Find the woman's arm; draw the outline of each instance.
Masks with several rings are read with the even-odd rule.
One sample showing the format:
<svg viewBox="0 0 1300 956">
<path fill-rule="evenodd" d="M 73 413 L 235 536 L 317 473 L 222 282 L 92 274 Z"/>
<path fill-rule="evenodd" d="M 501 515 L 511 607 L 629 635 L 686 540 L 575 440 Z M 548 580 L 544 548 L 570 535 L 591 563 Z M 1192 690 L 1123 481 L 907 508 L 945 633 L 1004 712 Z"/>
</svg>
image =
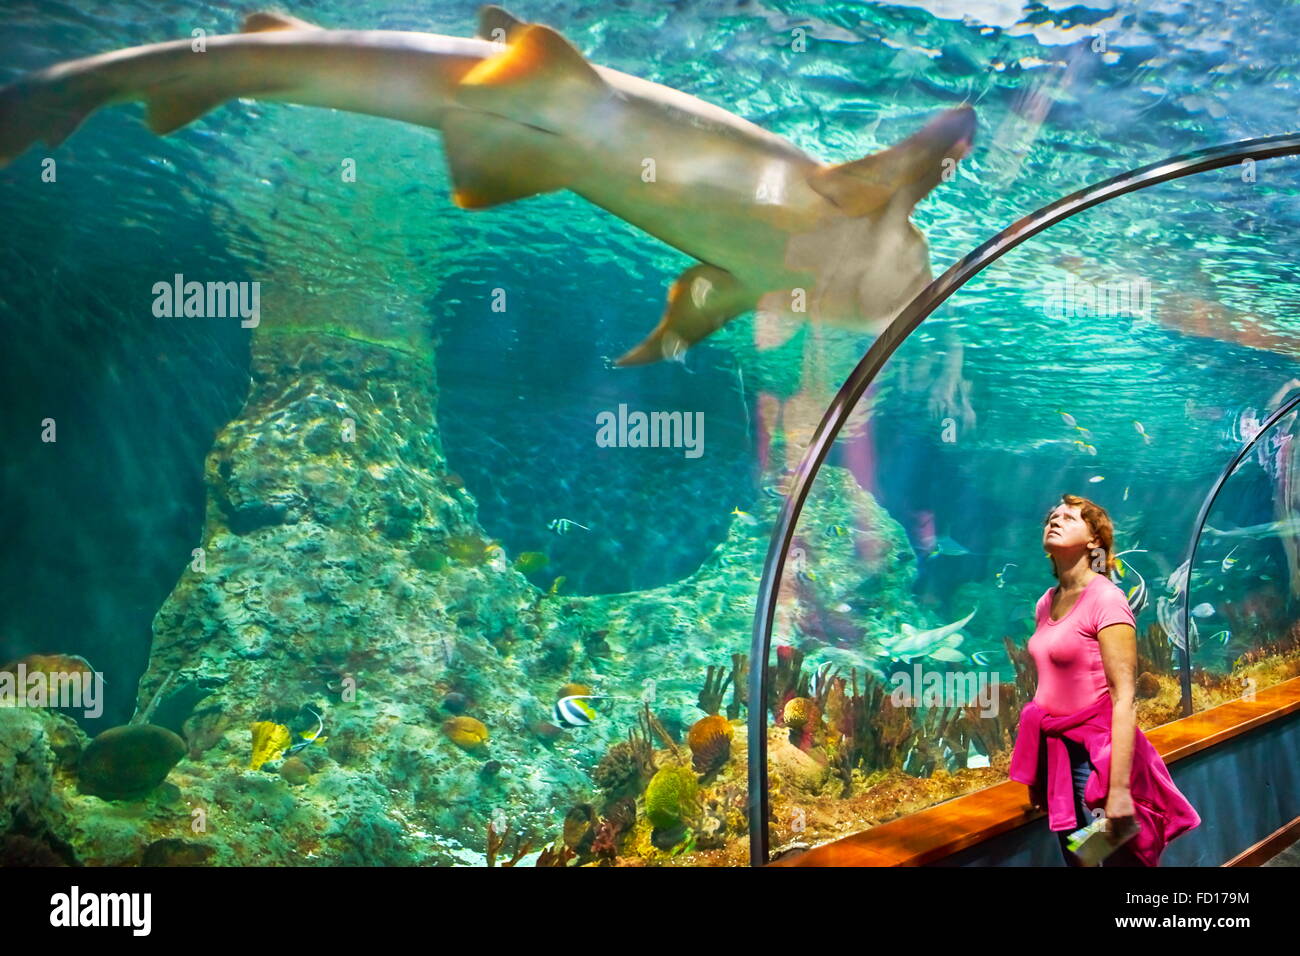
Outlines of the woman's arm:
<svg viewBox="0 0 1300 956">
<path fill-rule="evenodd" d="M 1112 740 L 1109 789 L 1105 811 L 1107 818 L 1116 820 L 1131 819 L 1134 813 L 1130 791 L 1130 779 L 1136 727 L 1136 713 L 1134 696 L 1136 660 L 1136 631 L 1130 624 L 1111 624 L 1101 629 L 1098 634 L 1101 656 L 1113 703 L 1112 724 Z"/>
</svg>

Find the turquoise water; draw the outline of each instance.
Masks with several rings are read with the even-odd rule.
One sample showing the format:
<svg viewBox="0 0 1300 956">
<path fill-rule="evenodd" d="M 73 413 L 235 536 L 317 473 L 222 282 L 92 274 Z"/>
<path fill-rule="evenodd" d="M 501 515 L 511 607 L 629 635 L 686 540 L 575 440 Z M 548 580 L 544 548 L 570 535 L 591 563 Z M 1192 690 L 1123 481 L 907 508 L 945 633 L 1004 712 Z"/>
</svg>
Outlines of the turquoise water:
<svg viewBox="0 0 1300 956">
<path fill-rule="evenodd" d="M 219 432 L 242 414 L 259 339 L 231 319 L 155 319 L 149 289 L 172 276 L 278 283 L 280 313 L 268 312 L 267 335 L 287 312 L 314 329 L 407 345 L 432 336 L 432 363 L 407 383 L 411 395 L 436 395 L 436 418 L 394 416 L 423 430 L 397 440 L 436 443 L 478 531 L 512 561 L 527 551 L 548 556 L 485 617 L 471 587 L 446 598 L 469 643 L 548 590 L 573 604 L 574 650 L 495 650 L 523 671 L 518 689 L 487 664 L 470 664 L 482 699 L 520 695 L 544 712 L 567 680 L 633 696 L 657 679 L 664 723 L 682 735 L 697 719 L 702 668 L 748 650 L 749 615 L 780 479 L 871 336 L 794 322 L 783 345 L 761 348 L 752 315 L 736 321 L 674 362 L 620 370 L 609 365 L 659 321 L 667 285 L 694 260 L 566 191 L 475 212 L 454 208 L 439 133 L 375 117 L 242 99 L 163 139 L 143 127 L 138 104 L 99 111 L 58 150 L 32 149 L 0 174 L 0 315 L 4 324 L 5 529 L 0 660 L 53 652 L 86 656 L 108 681 L 104 716 L 80 721 L 89 734 L 129 721 L 157 692 L 163 672 L 147 673 L 159 614 L 211 527 L 213 474 L 203 464 Z M 873 646 L 905 621 L 921 629 L 957 621 L 978 606 L 962 649 L 1010 675 L 1001 639 L 1027 640 L 1033 603 L 1053 581 L 1038 543 L 1042 516 L 1066 490 L 1103 503 L 1153 593 L 1138 630 L 1156 622 L 1155 597 L 1183 559 L 1199 504 L 1239 443 L 1242 412 L 1277 407 L 1296 369 L 1297 165 L 1288 158 L 1262 162 L 1250 183 L 1235 167 L 1144 190 L 1082 213 L 1014 251 L 963 288 L 901 347 L 829 458 L 883 507 L 865 506 L 832 477 L 819 479 L 795 538 L 821 576 L 795 617 L 778 619 L 775 641 L 870 666 Z M 590 61 L 693 94 L 781 135 L 823 163 L 850 161 L 895 143 L 946 107 L 973 103 L 978 123 L 974 152 L 915 211 L 936 274 L 1017 218 L 1082 186 L 1173 154 L 1295 129 L 1297 7 L 1288 3 L 1041 5 L 906 3 L 532 4 L 514 13 L 558 28 Z M 14 8 L 0 42 L 0 79 L 94 52 L 239 27 L 241 6 L 111 2 L 83 8 L 34 2 Z M 473 4 L 301 3 L 289 12 L 326 27 L 473 34 Z M 596 446 L 594 416 L 619 406 L 704 414 L 706 454 Z M 1254 541 L 1256 578 L 1228 585 L 1274 610 L 1213 653 L 1220 670 L 1291 619 L 1290 570 L 1278 538 Z M 635 723 L 616 707 L 531 769 L 518 751 L 517 780 L 554 779 L 575 802 L 594 762 Z M 1279 478 L 1249 464 L 1228 485 L 1209 524 L 1236 528 L 1274 520 Z M 1066 282 L 1124 283 L 1149 294 L 1149 313 L 1060 316 L 1044 305 Z M 869 514 L 900 548 L 888 574 L 878 579 L 854 541 L 825 530 Z M 721 557 L 738 570 L 721 595 L 678 586 Z M 1209 549 L 1192 582 L 1192 602 L 1226 603 L 1210 570 L 1228 551 Z M 567 807 L 514 797 L 498 803 L 555 830 Z M 266 693 L 242 700 L 239 721 L 278 720 Z M 381 609 L 347 632 L 357 648 L 381 639 Z M 290 716 L 325 693 L 317 687 L 279 700 Z M 477 853 L 469 822 L 446 814 L 439 821 Z M 585 634 L 612 629 L 612 658 L 593 654 Z M 382 575 L 367 558 L 347 573 L 370 588 Z M 972 553 L 927 557 L 936 535 Z M 46 152 L 59 161 L 57 183 L 39 181 Z M 340 155 L 356 160 L 357 183 L 337 176 Z M 558 536 L 548 525 L 561 517 L 589 527 Z M 44 418 L 58 421 L 58 443 L 38 441 Z M 506 313 L 490 311 L 495 288 L 511 296 Z M 376 548 L 416 549 L 374 532 Z M 219 641 L 208 663 L 227 671 Z M 1233 622 L 1200 621 L 1205 636 Z"/>
</svg>

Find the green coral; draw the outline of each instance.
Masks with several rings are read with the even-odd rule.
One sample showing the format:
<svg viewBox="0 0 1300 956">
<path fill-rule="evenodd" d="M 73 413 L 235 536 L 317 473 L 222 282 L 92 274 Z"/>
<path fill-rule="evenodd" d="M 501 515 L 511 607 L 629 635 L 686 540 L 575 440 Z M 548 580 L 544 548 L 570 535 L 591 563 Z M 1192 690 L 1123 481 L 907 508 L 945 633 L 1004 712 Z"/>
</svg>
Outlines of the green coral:
<svg viewBox="0 0 1300 956">
<path fill-rule="evenodd" d="M 697 779 L 693 771 L 686 767 L 669 765 L 659 769 L 651 780 L 645 792 L 645 806 L 646 816 L 655 827 L 665 829 L 674 827 L 691 818 L 695 811 L 699 794 Z"/>
</svg>

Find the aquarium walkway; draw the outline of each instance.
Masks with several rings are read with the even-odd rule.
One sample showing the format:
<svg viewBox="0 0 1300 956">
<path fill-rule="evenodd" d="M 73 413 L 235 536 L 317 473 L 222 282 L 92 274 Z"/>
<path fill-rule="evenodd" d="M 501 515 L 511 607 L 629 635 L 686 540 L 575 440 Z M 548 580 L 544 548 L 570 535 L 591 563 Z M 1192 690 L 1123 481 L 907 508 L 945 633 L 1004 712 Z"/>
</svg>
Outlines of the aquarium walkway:
<svg viewBox="0 0 1300 956">
<path fill-rule="evenodd" d="M 1246 162 L 1300 154 L 1300 134 L 1291 133 L 1216 146 L 1152 163 L 1079 190 L 1016 221 L 965 256 L 928 285 L 877 338 L 843 384 L 823 416 L 796 471 L 773 530 L 758 591 L 751 639 L 749 701 L 768 701 L 768 667 L 779 587 L 798 521 L 814 481 L 831 448 L 855 407 L 892 355 L 918 326 L 967 282 L 1011 250 L 1041 232 L 1085 210 L 1118 197 L 1165 182 Z M 748 799 L 751 866 L 765 865 L 770 857 L 767 735 L 766 731 L 767 707 L 749 707 L 748 748 Z M 904 826 L 915 828 L 923 825 L 925 811 L 907 816 Z M 1191 667 L 1184 649 L 1181 662 L 1184 672 Z M 1155 743 L 1158 730 L 1146 735 Z"/>
<path fill-rule="evenodd" d="M 1025 785 L 1008 781 L 948 801 L 806 851 L 789 854 L 766 865 L 771 866 L 920 866 L 930 864 L 1047 815 L 1029 805 Z M 1236 700 L 1165 724 L 1145 734 L 1168 766 L 1300 711 L 1300 678 L 1295 678 L 1257 693 L 1254 701 Z M 1275 853 L 1258 846 L 1222 865 L 1256 865 Z"/>
</svg>

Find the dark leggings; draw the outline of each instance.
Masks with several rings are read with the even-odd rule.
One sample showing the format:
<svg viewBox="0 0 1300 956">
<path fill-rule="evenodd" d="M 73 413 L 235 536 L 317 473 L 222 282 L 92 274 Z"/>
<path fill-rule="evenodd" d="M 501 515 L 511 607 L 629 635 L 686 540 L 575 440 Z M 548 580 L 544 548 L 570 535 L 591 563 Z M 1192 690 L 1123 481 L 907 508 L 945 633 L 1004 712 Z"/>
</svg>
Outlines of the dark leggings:
<svg viewBox="0 0 1300 956">
<path fill-rule="evenodd" d="M 1093 769 L 1086 749 L 1083 745 L 1069 738 L 1064 738 L 1071 761 L 1076 819 L 1076 829 L 1091 823 L 1094 818 L 1084 802 L 1085 785 Z M 1103 867 L 1139 867 L 1145 865 L 1134 854 L 1129 843 L 1118 849 L 1099 865 Z M 1065 844 L 1072 830 L 1056 831 L 1066 866 L 1079 867 L 1083 866 Z"/>
</svg>

